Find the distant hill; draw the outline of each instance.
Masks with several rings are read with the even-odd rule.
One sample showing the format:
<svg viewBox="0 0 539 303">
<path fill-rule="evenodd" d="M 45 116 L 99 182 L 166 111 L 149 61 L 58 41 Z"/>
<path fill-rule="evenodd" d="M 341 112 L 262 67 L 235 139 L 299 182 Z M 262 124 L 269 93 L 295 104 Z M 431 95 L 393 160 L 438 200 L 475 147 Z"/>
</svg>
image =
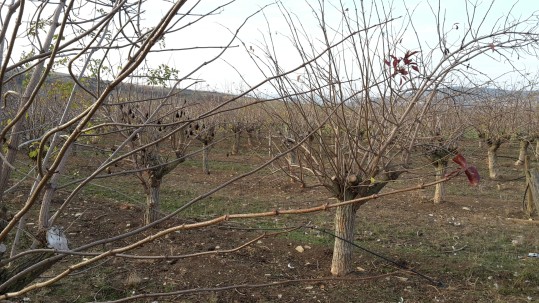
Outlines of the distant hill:
<svg viewBox="0 0 539 303">
<path fill-rule="evenodd" d="M 224 100 L 232 98 L 234 96 L 230 94 L 211 91 L 207 91 L 187 89 L 176 89 L 171 92 L 171 88 L 138 84 L 122 83 L 114 90 L 130 91 L 145 94 L 143 95 L 165 96 L 169 94 L 178 94 L 181 98 L 192 99 L 201 99 L 210 97 Z M 4 84 L 4 89 L 10 89 L 12 90 L 21 91 L 26 75 L 27 74 L 17 74 L 17 71 L 13 71 L 5 75 L 6 80 L 13 77 L 10 81 Z M 111 81 L 104 80 L 99 82 L 95 79 L 91 78 L 83 78 L 82 81 L 90 91 L 97 93 L 98 89 L 103 90 Z M 57 81 L 74 82 L 69 74 L 55 72 L 51 72 L 46 80 L 46 84 L 51 84 Z"/>
</svg>

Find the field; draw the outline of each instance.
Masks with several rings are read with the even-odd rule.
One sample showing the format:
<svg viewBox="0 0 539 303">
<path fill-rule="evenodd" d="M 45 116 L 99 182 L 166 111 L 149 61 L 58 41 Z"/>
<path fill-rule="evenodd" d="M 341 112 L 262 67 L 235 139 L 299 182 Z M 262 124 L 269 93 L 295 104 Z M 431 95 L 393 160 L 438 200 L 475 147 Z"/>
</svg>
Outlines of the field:
<svg viewBox="0 0 539 303">
<path fill-rule="evenodd" d="M 463 176 L 448 181 L 446 201 L 438 206 L 432 203 L 433 188 L 398 194 L 370 201 L 361 207 L 358 215 L 356 244 L 361 247 L 355 253 L 356 272 L 343 278 L 333 278 L 329 273 L 332 251 L 333 210 L 303 215 L 276 216 L 259 219 L 231 220 L 210 227 L 174 233 L 136 249 L 130 254 L 174 256 L 199 253 L 193 257 L 153 259 L 119 257 L 107 259 L 96 266 L 76 272 L 53 286 L 31 294 L 29 302 L 107 302 L 130 296 L 140 296 L 136 302 L 539 302 L 539 258 L 527 258 L 528 253 L 539 252 L 538 222 L 527 220 L 521 210 L 525 187 L 522 168 L 513 165 L 517 152 L 516 142 L 502 146 L 500 161 L 501 180 L 493 181 L 486 178 L 485 152 L 474 142 L 468 142 L 464 153 L 468 161 L 478 166 L 483 179 L 478 187 L 470 187 Z M 63 223 L 71 247 L 131 230 L 142 225 L 144 196 L 142 188 L 133 176 L 97 179 L 64 214 Z M 227 187 L 183 212 L 165 225 L 171 226 L 202 221 L 224 214 L 256 212 L 317 206 L 333 201 L 324 188 L 302 188 L 279 172 L 269 168 Z M 268 157 L 264 147 L 248 148 L 244 146 L 241 155 L 227 155 L 228 146 L 218 146 L 210 153 L 210 175 L 202 174 L 200 159 L 196 156 L 183 163 L 165 178 L 161 194 L 163 212 L 168 212 L 237 175 L 251 170 Z M 433 169 L 425 165 L 384 188 L 383 193 L 433 180 Z M 89 170 L 93 168 L 92 157 L 81 152 L 76 158 L 78 166 Z M 155 298 L 143 296 L 155 292 L 171 292 L 171 295 Z M 62 261 L 66 267 L 84 256 L 72 256 Z M 11 203 L 20 203 L 22 198 L 15 192 Z M 221 251 L 236 248 L 252 240 L 249 245 L 226 253 Z M 145 237 L 156 232 L 156 228 L 145 232 Z M 67 195 L 70 188 L 64 188 L 60 195 Z M 107 251 L 111 246 L 104 245 L 98 250 Z M 117 244 L 127 244 L 132 238 Z"/>
<path fill-rule="evenodd" d="M 537 56 L 539 49 L 539 7 L 509 3 L 439 2 L 437 8 L 428 1 L 394 3 L 390 1 L 166 1 L 59 1 L 4 1 L 0 7 L 0 94 L 3 98 L 0 113 L 0 303 L 45 302 L 83 303 L 244 302 L 389 302 L 539 302 L 539 134 Z"/>
</svg>

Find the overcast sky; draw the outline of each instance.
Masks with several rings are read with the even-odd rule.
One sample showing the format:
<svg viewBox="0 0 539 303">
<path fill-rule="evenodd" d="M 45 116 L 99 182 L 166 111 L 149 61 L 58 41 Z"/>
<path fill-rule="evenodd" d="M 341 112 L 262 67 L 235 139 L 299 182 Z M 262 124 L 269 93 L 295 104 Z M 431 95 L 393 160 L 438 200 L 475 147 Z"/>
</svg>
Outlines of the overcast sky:
<svg viewBox="0 0 539 303">
<path fill-rule="evenodd" d="M 209 18 L 197 26 L 183 33 L 181 37 L 167 40 L 167 46 L 206 45 L 224 45 L 232 35 L 227 29 L 234 30 L 249 16 L 265 5 L 269 5 L 260 13 L 248 20 L 246 25 L 240 32 L 239 36 L 249 48 L 253 47 L 255 55 L 263 55 L 259 48 L 263 43 L 263 36 L 268 37 L 268 33 L 271 31 L 282 56 L 279 63 L 288 68 L 292 68 L 302 63 L 294 59 L 291 43 L 285 38 L 291 34 L 277 5 L 271 5 L 274 1 L 262 0 L 237 0 L 218 14 Z M 197 73 L 197 77 L 205 80 L 208 87 L 219 90 L 235 90 L 241 87 L 242 80 L 228 64 L 233 65 L 251 85 L 264 78 L 256 69 L 245 50 L 240 44 L 235 42 L 240 47 L 229 49 L 220 60 Z M 407 14 L 404 3 L 413 17 L 414 26 L 424 47 L 434 47 L 438 40 L 433 9 L 438 10 L 438 1 L 432 1 L 410 0 L 405 1 L 375 1 L 379 4 L 384 3 L 385 10 L 390 11 L 395 18 Z M 539 0 L 518 1 L 495 1 L 482 25 L 483 32 L 487 33 L 495 26 L 500 26 L 506 17 L 520 19 L 527 17 L 533 12 L 539 10 Z M 460 41 L 467 27 L 468 20 L 465 1 L 442 0 L 440 10 L 444 16 L 448 43 Z M 309 5 L 318 7 L 318 1 L 286 0 L 281 4 L 301 20 L 307 32 L 315 39 L 320 39 L 321 31 Z M 181 70 L 185 71 L 205 60 L 209 54 L 213 54 L 217 51 L 195 51 L 187 53 L 173 53 L 150 57 L 150 59 L 177 66 Z M 490 58 L 480 58 L 473 63 L 475 67 L 495 78 L 513 69 L 504 58 L 492 54 Z M 516 67 L 525 73 L 535 74 L 537 70 L 537 57 L 523 57 L 516 61 Z M 412 30 L 408 29 L 403 35 L 403 47 L 413 50 L 418 49 L 417 41 Z M 482 18 L 490 7 L 490 0 L 477 1 L 476 15 Z M 202 13 L 221 1 L 203 1 L 197 11 Z M 327 22 L 336 27 L 340 21 L 339 16 L 328 14 Z M 354 6 L 351 1 L 343 1 L 343 7 L 353 10 Z M 511 82 L 519 77 L 506 75 L 500 80 Z M 395 28 L 402 28 L 402 22 L 398 20 L 394 22 Z M 328 12 L 336 11 L 327 4 Z M 266 18 L 271 25 L 268 29 Z M 468 10 L 472 11 L 473 7 L 469 5 Z M 474 24 L 479 24 L 477 17 Z M 333 1 L 337 6 L 340 2 Z M 371 1 L 364 1 L 370 5 Z M 287 56 L 288 51 L 291 55 Z"/>
<path fill-rule="evenodd" d="M 320 5 L 318 1 L 308 0 L 284 0 L 277 4 L 271 0 L 237 0 L 222 10 L 198 23 L 167 37 L 165 43 L 167 48 L 176 48 L 218 46 L 224 46 L 230 41 L 233 32 L 245 21 L 246 23 L 239 33 L 239 38 L 245 43 L 245 47 L 237 39 L 221 58 L 196 72 L 192 77 L 205 81 L 196 88 L 203 89 L 236 92 L 261 81 L 265 78 L 250 58 L 249 53 L 264 60 L 263 52 L 261 48 L 268 44 L 268 38 L 271 33 L 281 67 L 285 70 L 295 68 L 302 63 L 289 38 L 291 33 L 283 15 L 283 6 L 297 22 L 301 21 L 304 33 L 312 41 L 321 40 L 322 34 L 318 21 L 313 12 L 313 8 L 319 12 Z M 475 8 L 474 25 L 482 24 L 480 33 L 487 34 L 494 27 L 501 26 L 506 19 L 522 19 L 539 10 L 539 1 L 535 0 L 518 1 L 498 0 L 490 8 L 491 0 L 469 0 L 468 11 L 464 0 L 440 0 L 441 21 L 445 24 L 444 33 L 448 45 L 460 43 L 467 29 L 469 13 Z M 405 16 L 410 12 L 418 39 L 409 25 L 405 30 L 404 17 L 392 22 L 393 34 L 403 36 L 399 46 L 402 50 L 419 50 L 418 38 L 425 53 L 428 49 L 436 48 L 439 38 L 435 24 L 435 14 L 438 9 L 438 1 L 408 0 L 387 1 L 383 0 L 365 1 L 366 10 L 370 12 L 372 3 L 376 3 L 379 13 L 393 17 Z M 156 67 L 163 63 L 180 70 L 180 76 L 184 76 L 200 65 L 214 57 L 221 49 L 197 50 L 189 51 L 159 52 L 148 55 L 148 66 Z M 505 59 L 494 52 L 488 56 L 479 57 L 472 62 L 472 67 L 502 82 L 518 82 L 522 79 L 510 72 L 514 69 Z M 344 0 L 340 1 L 325 1 L 326 21 L 330 28 L 341 28 L 342 15 L 340 6 L 353 16 L 355 9 L 354 1 Z M 152 0 L 147 2 L 144 9 L 143 21 L 149 28 L 160 19 L 169 7 L 170 3 Z M 514 56 L 510 59 L 515 60 L 515 67 L 524 75 L 534 76 L 538 71 L 537 56 Z M 202 0 L 193 13 L 206 13 L 225 2 L 216 0 Z M 120 66 L 127 57 L 111 56 L 110 64 Z M 440 52 L 431 55 L 433 61 L 439 60 Z M 376 24 L 377 18 L 372 14 L 370 24 Z M 294 78 L 301 74 L 300 72 L 289 75 Z M 474 7 L 470 2 L 477 3 L 478 7 Z M 357 0 L 355 4 L 360 5 L 361 1 Z M 186 2 L 193 5 L 196 1 Z M 247 22 L 246 18 L 254 14 Z M 27 13 L 31 17 L 31 9 Z M 485 19 L 481 19 L 489 11 Z M 331 36 L 337 40 L 337 35 Z M 262 12 L 255 13 L 262 8 Z"/>
</svg>

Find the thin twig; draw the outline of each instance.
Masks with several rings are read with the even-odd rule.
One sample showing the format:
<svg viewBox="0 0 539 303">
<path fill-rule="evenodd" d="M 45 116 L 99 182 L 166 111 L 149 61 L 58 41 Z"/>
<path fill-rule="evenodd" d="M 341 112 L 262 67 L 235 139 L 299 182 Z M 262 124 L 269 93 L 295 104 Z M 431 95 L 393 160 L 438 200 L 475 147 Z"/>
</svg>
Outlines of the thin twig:
<svg viewBox="0 0 539 303">
<path fill-rule="evenodd" d="M 468 246 L 466 245 L 462 246 L 461 248 L 457 248 L 457 249 L 442 251 L 445 253 L 453 253 L 463 250 Z"/>
</svg>

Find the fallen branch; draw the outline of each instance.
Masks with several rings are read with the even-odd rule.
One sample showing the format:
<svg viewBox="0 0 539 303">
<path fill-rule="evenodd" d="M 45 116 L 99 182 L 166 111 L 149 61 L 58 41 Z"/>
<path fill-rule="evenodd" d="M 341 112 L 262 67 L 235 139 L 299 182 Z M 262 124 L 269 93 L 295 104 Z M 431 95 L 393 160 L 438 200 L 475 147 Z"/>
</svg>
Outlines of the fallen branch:
<svg viewBox="0 0 539 303">
<path fill-rule="evenodd" d="M 460 248 L 455 248 L 457 249 L 442 251 L 445 253 L 453 253 L 463 250 L 468 246 L 466 245 L 465 245 Z"/>
<path fill-rule="evenodd" d="M 511 221 L 517 223 L 522 223 L 526 224 L 539 225 L 539 220 L 524 219 L 510 218 L 506 218 L 506 220 Z"/>
</svg>

